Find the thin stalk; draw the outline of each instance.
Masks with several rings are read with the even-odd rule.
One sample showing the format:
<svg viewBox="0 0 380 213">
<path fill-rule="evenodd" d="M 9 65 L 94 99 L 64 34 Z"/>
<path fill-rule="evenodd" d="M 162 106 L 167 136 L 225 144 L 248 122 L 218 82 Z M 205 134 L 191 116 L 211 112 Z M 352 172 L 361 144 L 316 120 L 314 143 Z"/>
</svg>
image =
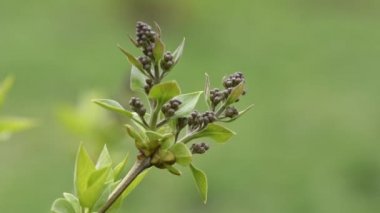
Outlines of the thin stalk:
<svg viewBox="0 0 380 213">
<path fill-rule="evenodd" d="M 159 105 L 158 103 L 154 104 L 156 105 L 153 113 L 151 118 L 150 125 L 151 129 L 154 130 L 155 130 L 157 126 L 157 122 L 160 110 Z"/>
<path fill-rule="evenodd" d="M 100 209 L 98 213 L 106 213 L 106 212 L 118 199 L 122 194 L 138 175 L 142 173 L 143 171 L 151 166 L 150 163 L 150 158 L 145 158 L 143 159 L 138 159 L 130 170 L 120 183 L 111 194 L 108 199 L 104 206 Z"/>
</svg>

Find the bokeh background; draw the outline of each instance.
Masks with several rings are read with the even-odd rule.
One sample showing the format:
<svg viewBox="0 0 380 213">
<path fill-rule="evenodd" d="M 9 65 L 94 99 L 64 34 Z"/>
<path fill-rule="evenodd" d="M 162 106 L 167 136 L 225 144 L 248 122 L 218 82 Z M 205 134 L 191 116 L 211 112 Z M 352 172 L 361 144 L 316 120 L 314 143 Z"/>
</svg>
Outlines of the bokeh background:
<svg viewBox="0 0 380 213">
<path fill-rule="evenodd" d="M 181 178 L 159 171 L 152 171 L 126 202 L 124 212 L 145 212 L 292 213 L 371 213 L 380 212 L 380 11 L 379 0 L 302 0 L 270 1 L 256 0 L 224 1 L 219 0 L 197 1 L 114 0 L 18 1 L 2 0 L 0 4 L 0 80 L 9 74 L 15 76 L 16 82 L 1 113 L 32 118 L 38 122 L 37 126 L 0 143 L 0 212 L 48 212 L 52 201 L 66 191 L 72 191 L 72 180 L 75 155 L 79 142 L 83 141 L 95 158 L 101 144 L 106 143 L 117 160 L 129 151 L 133 154 L 133 149 L 118 120 L 89 103 L 92 97 L 111 98 L 126 102 L 130 95 L 126 89 L 129 64 L 115 46 L 119 43 L 134 53 L 138 53 L 128 41 L 127 34 L 133 34 L 135 21 L 159 22 L 163 30 L 165 40 L 169 49 L 175 49 L 185 35 L 187 42 L 183 58 L 170 77 L 183 83 L 182 90 L 188 92 L 202 89 L 204 73 L 209 73 L 214 87 L 219 86 L 222 76 L 235 71 L 244 71 L 248 82 L 248 94 L 239 104 L 240 109 L 253 102 L 256 107 L 237 122 L 228 126 L 240 133 L 225 145 L 213 145 L 210 152 L 196 160 L 197 165 L 207 172 L 210 184 L 209 202 L 206 206 L 201 203 L 188 170 Z"/>
</svg>

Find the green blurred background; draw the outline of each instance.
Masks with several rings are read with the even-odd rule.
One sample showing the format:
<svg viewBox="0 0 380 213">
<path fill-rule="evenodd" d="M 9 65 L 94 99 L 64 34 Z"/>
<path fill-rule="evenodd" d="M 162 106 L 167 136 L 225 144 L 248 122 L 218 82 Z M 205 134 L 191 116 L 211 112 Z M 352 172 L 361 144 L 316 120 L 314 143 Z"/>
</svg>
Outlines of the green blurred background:
<svg viewBox="0 0 380 213">
<path fill-rule="evenodd" d="M 219 86 L 221 77 L 229 73 L 240 70 L 245 72 L 248 83 L 248 95 L 239 103 L 240 109 L 254 102 L 255 108 L 237 122 L 229 125 L 239 133 L 229 144 L 213 146 L 208 155 L 197 158 L 197 165 L 207 172 L 210 184 L 209 204 L 202 205 L 188 171 L 180 178 L 161 171 L 153 171 L 127 200 L 124 212 L 179 212 L 304 213 L 369 213 L 380 212 L 380 24 L 380 4 L 374 0 L 308 0 L 264 1 L 257 0 L 223 1 L 219 0 L 197 1 L 114 0 L 18 1 L 2 0 L 0 4 L 0 80 L 10 73 L 16 77 L 16 83 L 7 100 L 2 114 L 20 115 L 38 120 L 39 126 L 14 136 L 11 140 L 0 143 L 0 212 L 48 212 L 52 201 L 66 191 L 71 191 L 75 153 L 80 140 L 88 147 L 98 147 L 102 138 L 106 144 L 119 139 L 102 132 L 103 126 L 94 127 L 95 131 L 78 131 L 74 134 L 62 123 L 62 105 L 74 106 L 79 101 L 91 104 L 89 95 L 79 98 L 90 91 L 103 91 L 101 98 L 114 98 L 121 101 L 131 94 L 124 94 L 129 66 L 124 56 L 115 48 L 117 43 L 137 53 L 128 40 L 127 34 L 133 34 L 136 20 L 160 23 L 168 47 L 173 50 L 185 35 L 187 42 L 183 58 L 170 77 L 183 83 L 182 90 L 188 92 L 201 89 L 205 72 L 209 73 L 214 86 Z M 124 135 L 122 141 L 110 145 L 110 150 L 117 159 L 133 148 L 120 127 L 110 129 L 117 135 Z M 89 113 L 82 119 L 79 109 L 78 120 L 89 119 L 89 123 L 99 121 Z M 99 148 L 93 148 L 91 153 L 95 157 Z"/>
</svg>

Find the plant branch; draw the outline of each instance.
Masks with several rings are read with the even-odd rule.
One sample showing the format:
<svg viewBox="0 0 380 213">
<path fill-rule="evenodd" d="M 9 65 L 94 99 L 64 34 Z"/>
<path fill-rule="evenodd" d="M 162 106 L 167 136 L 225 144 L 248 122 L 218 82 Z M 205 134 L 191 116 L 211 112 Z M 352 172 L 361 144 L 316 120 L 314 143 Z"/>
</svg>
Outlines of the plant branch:
<svg viewBox="0 0 380 213">
<path fill-rule="evenodd" d="M 130 170 L 120 183 L 110 195 L 107 201 L 103 207 L 99 210 L 99 213 L 106 213 L 107 210 L 114 204 L 127 188 L 139 174 L 140 174 L 146 169 L 150 167 L 150 158 L 145 158 L 141 159 L 138 159 Z"/>
</svg>

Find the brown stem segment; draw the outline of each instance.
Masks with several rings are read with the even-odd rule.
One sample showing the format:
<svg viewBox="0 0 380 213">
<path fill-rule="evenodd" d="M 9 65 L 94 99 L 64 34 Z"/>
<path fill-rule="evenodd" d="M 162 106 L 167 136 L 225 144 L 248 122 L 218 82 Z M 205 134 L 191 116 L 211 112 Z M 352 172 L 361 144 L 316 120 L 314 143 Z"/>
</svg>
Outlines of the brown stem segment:
<svg viewBox="0 0 380 213">
<path fill-rule="evenodd" d="M 133 181 L 140 174 L 146 169 L 150 167 L 150 158 L 145 158 L 145 157 L 141 159 L 138 159 L 121 182 L 115 189 L 111 194 L 108 199 L 104 206 L 100 209 L 98 213 L 106 213 L 107 210 L 113 205 L 126 189 Z"/>
</svg>

